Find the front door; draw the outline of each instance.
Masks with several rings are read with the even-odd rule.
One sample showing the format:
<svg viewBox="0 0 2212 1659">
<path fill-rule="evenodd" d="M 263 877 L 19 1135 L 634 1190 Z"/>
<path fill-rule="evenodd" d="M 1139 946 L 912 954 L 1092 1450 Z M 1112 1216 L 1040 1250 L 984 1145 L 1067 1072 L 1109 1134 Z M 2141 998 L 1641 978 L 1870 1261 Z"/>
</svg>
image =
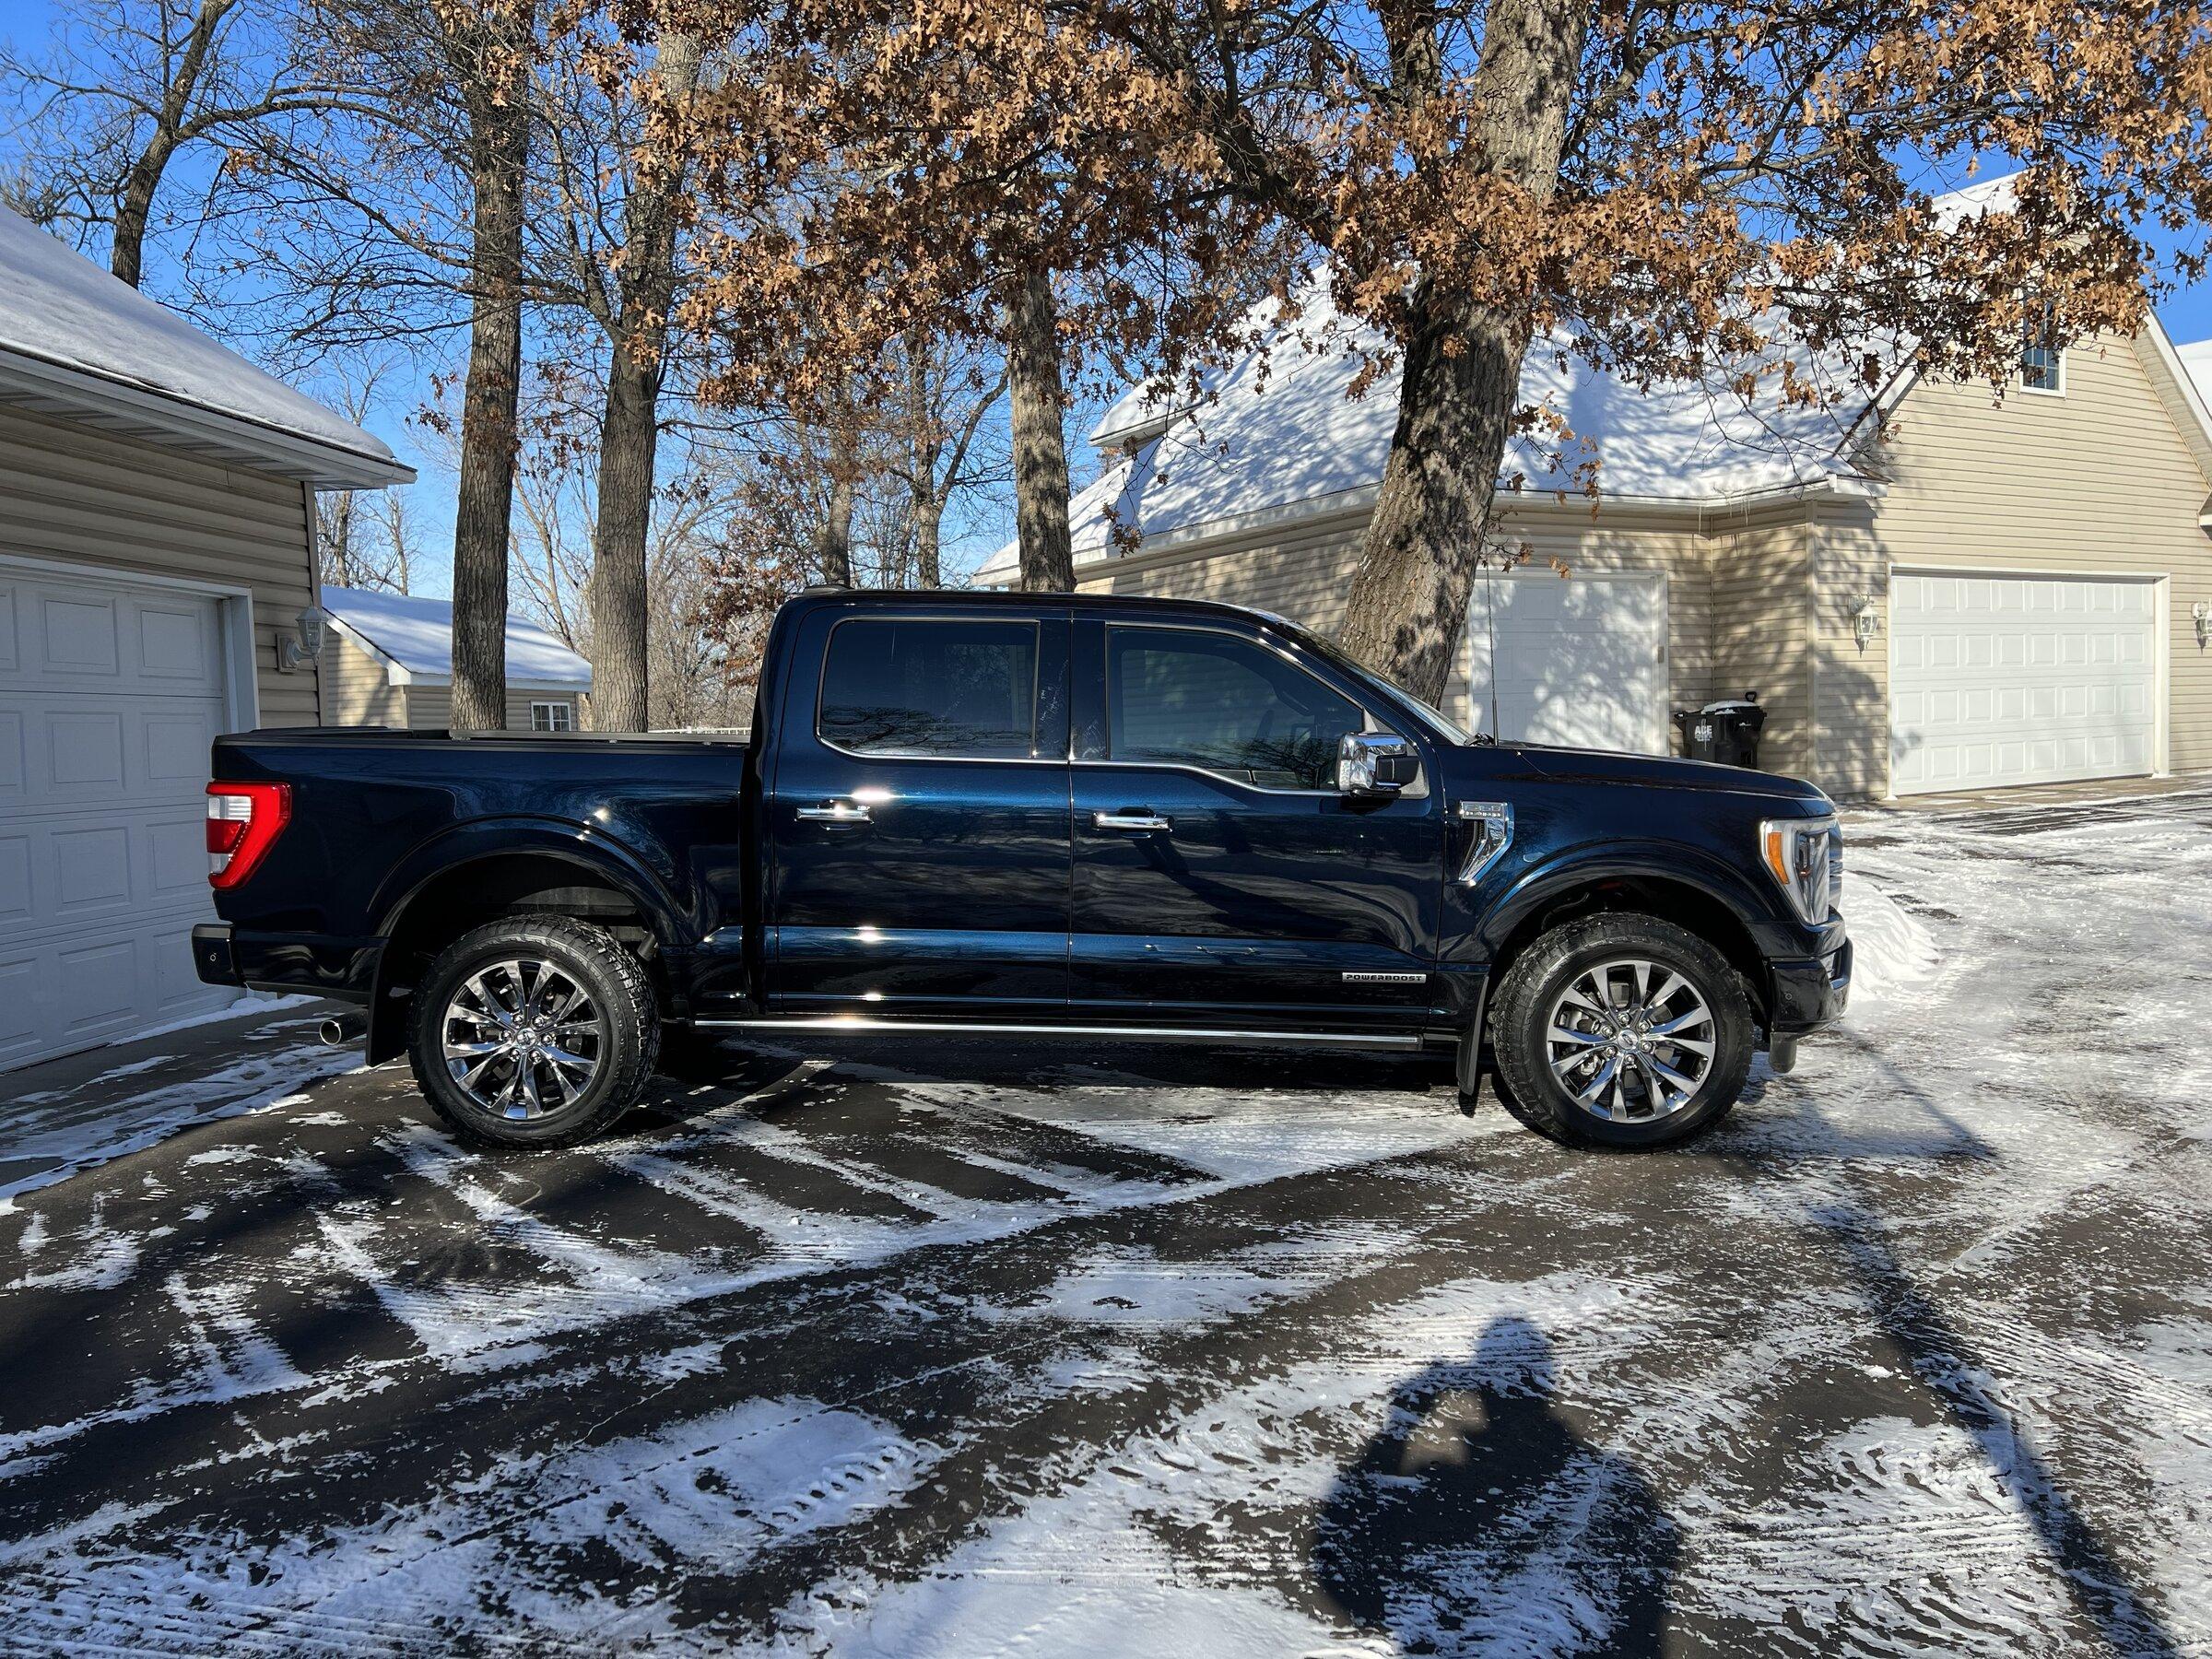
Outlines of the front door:
<svg viewBox="0 0 2212 1659">
<path fill-rule="evenodd" d="M 1073 773 L 1072 994 L 1082 1011 L 1100 1020 L 1317 1030 L 1414 1027 L 1428 1021 L 1441 882 L 1441 814 L 1431 765 L 1402 797 L 1381 801 L 1348 800 L 1334 787 L 1339 740 L 1350 731 L 1390 729 L 1333 669 L 1293 647 L 1163 618 L 1159 621 L 1078 621 L 1076 644 L 1077 760 Z"/>
<path fill-rule="evenodd" d="M 1067 993 L 1068 794 L 1066 609 L 1042 606 L 954 615 L 830 608 L 810 616 L 793 660 L 822 665 L 819 679 L 786 688 L 774 778 L 764 780 L 771 854 L 767 968 L 771 1006 L 782 1013 L 834 1012 L 888 1017 L 995 1011 L 1008 1017 L 1064 1016 Z"/>
</svg>

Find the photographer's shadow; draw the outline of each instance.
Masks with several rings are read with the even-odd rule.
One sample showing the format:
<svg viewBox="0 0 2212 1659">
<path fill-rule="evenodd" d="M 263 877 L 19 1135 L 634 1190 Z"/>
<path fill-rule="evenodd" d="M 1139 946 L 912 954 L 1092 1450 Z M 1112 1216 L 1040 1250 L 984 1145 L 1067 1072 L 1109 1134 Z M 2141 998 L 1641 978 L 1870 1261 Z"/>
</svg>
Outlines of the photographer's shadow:
<svg viewBox="0 0 2212 1659">
<path fill-rule="evenodd" d="M 1394 1390 L 1391 1418 L 1339 1477 L 1321 1512 L 1314 1551 L 1316 1578 L 1332 1605 L 1350 1623 L 1390 1635 L 1404 1652 L 1472 1655 L 1499 1650 L 1647 1654 L 1659 1651 L 1668 1586 L 1678 1557 L 1679 1533 L 1631 1462 L 1583 1441 L 1558 1415 L 1553 1403 L 1556 1376 L 1550 1342 L 1526 1319 L 1503 1316 L 1486 1328 L 1471 1363 L 1433 1366 Z"/>
</svg>

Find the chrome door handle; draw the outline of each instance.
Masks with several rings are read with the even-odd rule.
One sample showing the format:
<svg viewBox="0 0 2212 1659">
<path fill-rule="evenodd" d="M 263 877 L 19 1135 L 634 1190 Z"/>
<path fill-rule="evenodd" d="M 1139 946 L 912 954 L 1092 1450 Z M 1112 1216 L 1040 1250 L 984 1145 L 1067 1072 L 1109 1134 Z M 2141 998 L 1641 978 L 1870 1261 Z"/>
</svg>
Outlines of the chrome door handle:
<svg viewBox="0 0 2212 1659">
<path fill-rule="evenodd" d="M 868 823 L 871 817 L 870 808 L 866 805 L 848 800 L 831 800 L 818 806 L 797 807 L 795 816 L 799 820 L 842 824 Z"/>
<path fill-rule="evenodd" d="M 1164 817 L 1142 809 L 1118 812 L 1100 811 L 1094 813 L 1094 826 L 1099 830 L 1144 831 L 1172 834 L 1171 821 Z"/>
</svg>

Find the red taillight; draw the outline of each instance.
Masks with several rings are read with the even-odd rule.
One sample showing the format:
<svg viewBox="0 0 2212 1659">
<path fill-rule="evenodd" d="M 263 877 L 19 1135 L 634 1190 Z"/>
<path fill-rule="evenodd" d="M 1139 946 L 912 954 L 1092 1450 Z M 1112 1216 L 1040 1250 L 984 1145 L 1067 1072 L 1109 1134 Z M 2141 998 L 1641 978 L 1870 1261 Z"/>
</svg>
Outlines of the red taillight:
<svg viewBox="0 0 2212 1659">
<path fill-rule="evenodd" d="M 249 877 L 289 820 L 289 786 L 282 783 L 218 782 L 207 785 L 206 843 L 210 858 L 210 883 L 217 889 L 234 888 Z"/>
</svg>

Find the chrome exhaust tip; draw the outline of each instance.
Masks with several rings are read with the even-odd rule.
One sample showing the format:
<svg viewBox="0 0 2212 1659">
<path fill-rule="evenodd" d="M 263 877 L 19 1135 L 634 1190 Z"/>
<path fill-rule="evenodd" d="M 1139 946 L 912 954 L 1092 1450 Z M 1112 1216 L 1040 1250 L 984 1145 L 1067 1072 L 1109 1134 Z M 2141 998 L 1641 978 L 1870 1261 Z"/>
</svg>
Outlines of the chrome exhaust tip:
<svg viewBox="0 0 2212 1659">
<path fill-rule="evenodd" d="M 347 1014 L 329 1018 L 323 1021 L 319 1029 L 320 1041 L 328 1046 L 344 1046 L 363 1037 L 366 1028 L 365 1017 L 356 1014 Z"/>
</svg>

